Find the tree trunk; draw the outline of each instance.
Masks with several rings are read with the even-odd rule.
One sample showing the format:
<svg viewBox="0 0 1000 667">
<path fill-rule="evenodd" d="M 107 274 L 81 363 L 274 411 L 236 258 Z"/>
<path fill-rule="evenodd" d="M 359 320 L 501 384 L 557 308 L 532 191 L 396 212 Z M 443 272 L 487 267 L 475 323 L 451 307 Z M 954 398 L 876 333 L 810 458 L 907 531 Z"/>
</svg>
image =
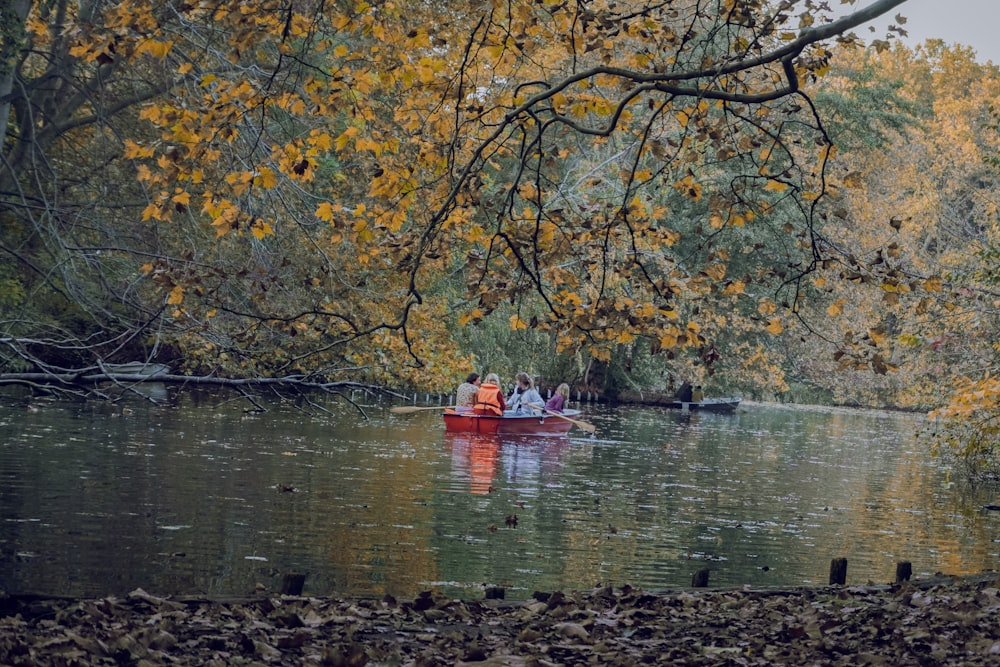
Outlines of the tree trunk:
<svg viewBox="0 0 1000 667">
<path fill-rule="evenodd" d="M 6 134 L 11 105 L 9 97 L 12 93 L 18 53 L 24 44 L 26 19 L 31 6 L 31 0 L 0 0 L 0 49 L 0 147 Z"/>
</svg>

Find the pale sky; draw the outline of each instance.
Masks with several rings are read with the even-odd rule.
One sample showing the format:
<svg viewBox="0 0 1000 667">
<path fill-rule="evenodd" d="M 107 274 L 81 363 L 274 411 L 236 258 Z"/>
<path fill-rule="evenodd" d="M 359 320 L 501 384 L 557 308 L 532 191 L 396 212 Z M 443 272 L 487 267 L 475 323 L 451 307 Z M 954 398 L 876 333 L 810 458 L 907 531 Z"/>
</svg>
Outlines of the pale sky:
<svg viewBox="0 0 1000 667">
<path fill-rule="evenodd" d="M 930 38 L 943 39 L 948 45 L 959 44 L 971 47 L 976 51 L 979 63 L 990 61 L 1000 66 L 1000 0 L 908 0 L 873 25 L 880 29 L 870 33 L 867 25 L 858 27 L 853 31 L 867 43 L 876 38 L 882 39 L 885 35 L 885 26 L 895 22 L 896 13 L 907 17 L 907 23 L 899 25 L 910 34 L 904 41 L 909 46 L 915 46 Z M 872 0 L 857 0 L 852 8 L 861 8 L 869 5 Z M 852 7 L 844 4 L 839 12 L 848 12 Z M 838 0 L 831 0 L 829 4 L 833 7 L 839 6 Z"/>
</svg>

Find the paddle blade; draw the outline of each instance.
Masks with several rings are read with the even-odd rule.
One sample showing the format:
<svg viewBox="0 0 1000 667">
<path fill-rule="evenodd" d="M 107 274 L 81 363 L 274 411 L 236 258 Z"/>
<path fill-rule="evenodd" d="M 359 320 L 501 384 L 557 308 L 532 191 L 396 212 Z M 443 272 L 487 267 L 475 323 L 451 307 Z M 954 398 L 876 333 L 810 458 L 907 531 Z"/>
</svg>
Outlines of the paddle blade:
<svg viewBox="0 0 1000 667">
<path fill-rule="evenodd" d="M 558 412 L 550 410 L 541 405 L 533 404 L 527 404 L 532 407 L 540 409 L 544 412 L 557 418 L 562 419 L 571 423 L 590 433 L 593 433 L 597 430 L 595 426 L 586 422 L 570 418 Z"/>
<path fill-rule="evenodd" d="M 423 410 L 434 409 L 444 409 L 442 408 L 431 407 L 411 406 L 397 406 L 390 408 L 390 412 L 397 414 L 408 414 L 419 411 Z"/>
</svg>

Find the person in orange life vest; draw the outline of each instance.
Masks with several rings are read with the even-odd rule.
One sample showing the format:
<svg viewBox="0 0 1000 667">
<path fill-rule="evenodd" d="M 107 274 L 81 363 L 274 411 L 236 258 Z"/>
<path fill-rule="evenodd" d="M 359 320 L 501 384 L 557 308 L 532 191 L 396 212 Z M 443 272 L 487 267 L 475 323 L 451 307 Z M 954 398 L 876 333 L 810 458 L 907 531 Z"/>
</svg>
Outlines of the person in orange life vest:
<svg viewBox="0 0 1000 667">
<path fill-rule="evenodd" d="M 481 383 L 476 399 L 474 407 L 474 412 L 478 414 L 502 416 L 506 408 L 506 403 L 504 395 L 499 386 L 499 379 L 496 373 L 489 373 L 486 377 L 485 381 Z"/>
</svg>

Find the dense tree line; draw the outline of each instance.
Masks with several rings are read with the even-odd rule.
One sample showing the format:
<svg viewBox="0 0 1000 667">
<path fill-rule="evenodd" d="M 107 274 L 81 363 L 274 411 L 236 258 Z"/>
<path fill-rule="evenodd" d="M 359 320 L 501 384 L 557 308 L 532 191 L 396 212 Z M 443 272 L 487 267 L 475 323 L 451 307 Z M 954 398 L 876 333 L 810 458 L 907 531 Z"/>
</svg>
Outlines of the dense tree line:
<svg viewBox="0 0 1000 667">
<path fill-rule="evenodd" d="M 341 382 L 447 391 L 469 370 L 527 371 L 612 393 L 691 380 L 752 396 L 814 398 L 868 405 L 944 408 L 942 397 L 954 391 L 950 417 L 972 409 L 996 412 L 997 217 L 996 71 L 962 48 L 932 42 L 914 51 L 893 43 L 893 34 L 864 49 L 851 31 L 906 3 L 877 0 L 834 22 L 820 2 L 745 0 L 573 1 L 444 3 L 55 1 L 8 0 L 2 4 L 0 215 L 0 381 L 60 392 L 115 375 L 124 361 L 164 364 L 169 375 L 332 388 Z"/>
</svg>

